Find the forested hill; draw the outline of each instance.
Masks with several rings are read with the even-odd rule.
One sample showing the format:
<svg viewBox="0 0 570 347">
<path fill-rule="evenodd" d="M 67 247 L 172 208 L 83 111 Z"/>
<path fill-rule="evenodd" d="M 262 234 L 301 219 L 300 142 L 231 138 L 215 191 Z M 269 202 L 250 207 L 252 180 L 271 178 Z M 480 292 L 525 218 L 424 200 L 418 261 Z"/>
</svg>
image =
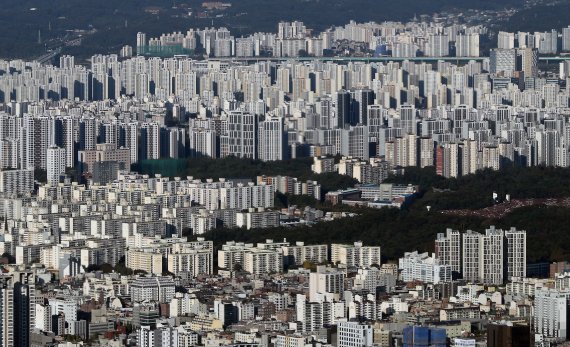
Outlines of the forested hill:
<svg viewBox="0 0 570 347">
<path fill-rule="evenodd" d="M 570 197 L 570 169 L 536 167 L 536 168 L 515 168 L 496 172 L 488 170 L 458 179 L 446 179 L 436 176 L 433 168 L 419 169 L 409 169 L 406 175 L 389 179 L 393 182 L 423 184 L 423 196 L 403 210 L 391 209 L 374 210 L 362 209 L 359 216 L 315 225 L 308 227 L 266 229 L 262 230 L 215 230 L 205 234 L 206 238 L 214 240 L 217 247 L 228 240 L 259 242 L 269 238 L 278 240 L 284 238 L 290 241 L 303 241 L 314 244 L 319 243 L 349 242 L 361 240 L 368 244 L 381 245 L 383 257 L 387 260 L 395 260 L 408 250 L 433 251 L 433 242 L 437 234 L 451 228 L 463 231 L 470 229 L 480 232 L 491 225 L 503 228 L 515 227 L 526 230 L 528 234 L 528 262 L 565 260 L 570 257 L 570 224 L 568 220 L 570 208 L 554 206 L 534 206 L 517 209 L 500 219 L 491 219 L 443 214 L 441 210 L 467 208 L 477 209 L 493 205 L 492 193 L 497 192 L 501 197 L 508 193 L 514 199 L 527 198 Z M 427 210 L 426 206 L 431 206 L 431 211 Z"/>
<path fill-rule="evenodd" d="M 570 12 L 570 1 L 564 0 L 557 4 L 553 5 L 542 5 L 523 10 L 518 13 L 503 24 L 502 29 L 506 31 L 513 32 L 523 31 L 524 32 L 549 31 L 552 29 L 560 30 L 570 25 L 570 21 L 568 15 Z"/>
</svg>

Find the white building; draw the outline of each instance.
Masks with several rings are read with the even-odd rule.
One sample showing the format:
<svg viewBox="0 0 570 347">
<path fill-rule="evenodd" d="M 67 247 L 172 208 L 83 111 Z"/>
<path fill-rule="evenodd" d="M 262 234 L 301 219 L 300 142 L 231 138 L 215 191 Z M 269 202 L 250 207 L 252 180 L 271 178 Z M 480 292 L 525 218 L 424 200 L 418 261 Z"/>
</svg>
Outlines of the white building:
<svg viewBox="0 0 570 347">
<path fill-rule="evenodd" d="M 374 330 L 372 326 L 355 322 L 339 322 L 337 326 L 337 347 L 367 347 L 373 345 L 373 332 Z"/>
<path fill-rule="evenodd" d="M 76 301 L 61 299 L 52 298 L 48 300 L 52 316 L 54 315 L 63 314 L 67 323 L 71 324 L 71 322 L 77 321 L 77 313 L 79 306 Z"/>
<path fill-rule="evenodd" d="M 542 289 L 535 291 L 533 323 L 535 333 L 541 334 L 547 337 L 561 338 L 562 340 L 566 340 L 568 336 L 568 308 L 570 292 L 562 292 L 555 289 Z"/>
<path fill-rule="evenodd" d="M 144 248 L 142 249 L 129 249 L 126 253 L 125 259 L 126 267 L 135 270 L 141 270 L 146 272 L 149 274 L 161 275 L 163 271 L 163 255 L 154 248 Z"/>
<path fill-rule="evenodd" d="M 155 276 L 157 277 L 139 277 L 132 283 L 130 285 L 131 300 L 134 302 L 153 301 L 157 301 L 163 303 L 169 303 L 174 298 L 175 290 L 175 284 L 171 277 Z"/>
<path fill-rule="evenodd" d="M 444 282 L 449 282 L 452 280 L 451 267 L 450 265 L 442 265 L 436 257 L 434 253 L 431 258 L 427 253 L 418 254 L 417 250 L 416 252 L 406 252 L 403 258 L 399 258 L 399 267 L 401 271 L 401 277 L 404 282 L 419 281 L 429 283 L 438 284 Z"/>
<path fill-rule="evenodd" d="M 47 182 L 50 184 L 57 184 L 61 175 L 65 173 L 66 165 L 66 156 L 65 149 L 56 146 L 52 146 L 47 149 L 47 164 L 46 162 L 47 170 Z"/>
<path fill-rule="evenodd" d="M 238 243 L 231 241 L 223 245 L 222 244 L 222 249 L 217 252 L 218 260 L 218 267 L 222 269 L 231 270 L 238 264 L 243 268 L 244 262 L 244 256 L 247 249 L 255 247 L 251 244 Z"/>
<path fill-rule="evenodd" d="M 207 157 L 216 158 L 218 154 L 217 151 L 217 139 L 215 131 L 210 129 L 198 128 L 190 127 L 189 132 L 189 142 L 190 156 L 195 157 Z"/>
<path fill-rule="evenodd" d="M 344 319 L 346 315 L 346 306 L 344 301 L 336 301 L 333 299 L 331 294 L 323 295 L 318 295 L 315 300 L 307 301 L 306 295 L 297 294 L 295 303 L 296 307 L 297 321 L 301 323 L 301 332 L 313 332 L 322 328 L 323 326 L 337 324 L 339 320 Z"/>
<path fill-rule="evenodd" d="M 189 276 L 189 277 L 198 276 L 202 274 L 213 274 L 213 255 L 211 250 L 207 249 L 180 249 L 168 255 L 168 271 L 178 276 L 183 274 Z"/>
<path fill-rule="evenodd" d="M 34 189 L 34 170 L 28 169 L 21 170 L 0 170 L 0 192 L 5 194 L 8 196 L 18 196 L 30 194 Z"/>
<path fill-rule="evenodd" d="M 319 157 L 316 156 L 312 158 L 314 163 L 311 165 L 311 169 L 314 173 L 319 174 L 331 172 L 334 172 L 335 166 L 334 162 L 335 162 L 334 158 L 331 157 L 331 158 L 323 156 Z"/>
<path fill-rule="evenodd" d="M 284 131 L 284 122 L 282 117 L 268 117 L 258 125 L 258 149 L 259 159 L 265 161 L 272 161 L 288 159 L 287 154 L 287 149 L 286 134 Z"/>
<path fill-rule="evenodd" d="M 254 275 L 261 275 L 271 273 L 278 273 L 283 271 L 283 261 L 282 254 L 277 251 L 262 249 L 249 249 L 244 255 L 244 260 L 243 269 L 248 272 Z"/>
<path fill-rule="evenodd" d="M 439 232 L 435 241 L 435 250 L 436 256 L 439 260 L 442 265 L 447 265 L 451 266 L 451 270 L 457 272 L 461 272 L 461 235 L 459 231 L 450 229 L 447 229 L 445 234 Z"/>
<path fill-rule="evenodd" d="M 480 237 L 479 260 L 480 264 L 479 267 L 480 272 L 479 274 L 480 282 L 492 284 L 502 284 L 505 278 L 504 273 L 504 234 L 502 230 L 498 229 L 498 230 L 491 226 L 491 228 L 486 230 L 486 233 Z"/>
<path fill-rule="evenodd" d="M 303 336 L 285 335 L 277 335 L 275 339 L 275 347 L 305 347 L 305 339 Z"/>
<path fill-rule="evenodd" d="M 296 242 L 296 244 L 294 245 L 282 247 L 283 255 L 284 259 L 284 263 L 290 265 L 302 265 L 306 261 L 313 262 L 311 263 L 318 264 L 328 262 L 328 245 L 306 245 L 302 242 Z"/>
<path fill-rule="evenodd" d="M 526 244 L 526 231 L 522 230 L 517 230 L 514 227 L 505 231 L 505 235 L 507 247 L 507 262 L 508 262 L 506 278 L 509 282 L 514 277 L 518 277 L 522 278 L 526 277 L 526 257 L 527 253 Z"/>
<path fill-rule="evenodd" d="M 151 329 L 151 327 L 147 326 L 141 326 L 137 331 L 137 346 L 144 347 L 179 347 L 179 342 L 178 329 L 173 327 L 167 326 L 159 326 L 155 329 Z"/>
<path fill-rule="evenodd" d="M 363 246 L 363 242 L 354 242 L 354 245 L 338 244 L 331 244 L 331 259 L 333 264 L 342 264 L 348 267 L 369 267 L 374 264 L 381 265 L 381 250 L 380 246 Z"/>
<path fill-rule="evenodd" d="M 316 272 L 311 272 L 309 276 L 309 299 L 314 302 L 319 294 L 333 294 L 338 300 L 344 291 L 344 282 L 346 278 L 346 271 L 344 270 L 322 266 L 318 266 Z"/>
<path fill-rule="evenodd" d="M 280 223 L 279 212 L 277 211 L 266 210 L 263 208 L 259 208 L 256 210 L 255 208 L 251 208 L 246 212 L 240 212 L 236 213 L 236 226 L 241 228 L 252 229 L 265 228 L 269 228 L 278 227 Z"/>
<path fill-rule="evenodd" d="M 469 230 L 462 235 L 462 274 L 464 279 L 474 282 L 480 282 L 488 284 L 501 284 L 512 277 L 526 277 L 526 231 L 517 231 L 514 227 L 505 232 L 492 226 L 486 230 L 484 235 Z"/>
</svg>

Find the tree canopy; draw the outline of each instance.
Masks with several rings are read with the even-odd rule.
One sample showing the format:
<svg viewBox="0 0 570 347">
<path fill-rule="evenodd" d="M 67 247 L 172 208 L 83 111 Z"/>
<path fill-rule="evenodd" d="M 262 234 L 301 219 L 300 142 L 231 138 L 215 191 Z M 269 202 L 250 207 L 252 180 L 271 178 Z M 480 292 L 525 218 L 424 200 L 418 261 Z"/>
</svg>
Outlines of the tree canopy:
<svg viewBox="0 0 570 347">
<path fill-rule="evenodd" d="M 469 229 L 480 232 L 492 225 L 505 229 L 512 227 L 527 231 L 528 262 L 567 260 L 570 256 L 570 224 L 566 222 L 570 212 L 570 208 L 539 206 L 517 209 L 500 219 L 491 219 L 443 214 L 440 210 L 466 208 L 478 209 L 493 204 L 492 192 L 509 193 L 515 198 L 537 198 L 570 196 L 570 187 L 567 183 L 570 177 L 570 169 L 537 167 L 493 171 L 487 170 L 457 179 L 445 179 L 436 176 L 433 168 L 419 169 L 407 169 L 406 175 L 390 178 L 389 181 L 396 183 L 424 183 L 423 194 L 415 202 L 401 210 L 397 209 L 359 209 L 359 216 L 319 223 L 309 226 L 272 228 L 255 230 L 235 229 L 223 229 L 213 230 L 202 236 L 214 241 L 217 247 L 230 240 L 249 242 L 262 242 L 269 238 L 277 240 L 285 238 L 289 241 L 304 241 L 308 244 L 349 243 L 360 240 L 366 244 L 382 246 L 382 255 L 385 260 L 395 260 L 407 251 L 434 251 L 434 237 L 448 228 L 464 231 Z M 427 210 L 426 206 L 433 206 L 431 210 Z"/>
</svg>

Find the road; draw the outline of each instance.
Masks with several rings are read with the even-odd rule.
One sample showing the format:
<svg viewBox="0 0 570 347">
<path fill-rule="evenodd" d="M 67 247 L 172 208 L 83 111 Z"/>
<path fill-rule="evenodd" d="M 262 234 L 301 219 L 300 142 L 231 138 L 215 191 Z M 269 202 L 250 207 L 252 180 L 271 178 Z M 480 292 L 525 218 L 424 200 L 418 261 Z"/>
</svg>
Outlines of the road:
<svg viewBox="0 0 570 347">
<path fill-rule="evenodd" d="M 245 58 L 231 57 L 227 58 L 210 58 L 211 61 L 225 61 L 248 62 L 261 62 L 265 61 L 280 62 L 291 60 L 300 61 L 314 61 L 337 62 L 401 62 L 405 61 L 424 62 L 435 62 L 439 61 L 456 62 L 482 61 L 490 57 L 405 57 L 325 57 L 299 57 L 295 58 L 281 57 L 249 57 Z M 570 60 L 570 55 L 566 55 L 564 56 L 559 56 L 549 57 L 545 56 L 537 58 L 541 61 L 563 61 Z"/>
<path fill-rule="evenodd" d="M 294 58 L 286 57 L 229 57 L 225 58 L 210 58 L 209 61 L 240 62 L 252 63 L 257 62 L 283 62 L 291 60 L 304 62 L 317 61 L 342 63 L 355 62 L 363 62 L 367 63 L 378 62 L 401 62 L 405 61 L 422 62 L 434 62 L 443 61 L 456 63 L 474 61 L 484 61 L 487 57 L 401 57 L 298 57 Z M 63 47 L 72 44 L 81 39 L 75 39 L 63 42 L 49 52 L 34 60 L 44 64 L 50 63 L 57 55 L 61 53 Z M 570 60 L 570 55 L 562 56 L 544 56 L 537 58 L 541 61 L 552 62 L 557 62 Z"/>
</svg>

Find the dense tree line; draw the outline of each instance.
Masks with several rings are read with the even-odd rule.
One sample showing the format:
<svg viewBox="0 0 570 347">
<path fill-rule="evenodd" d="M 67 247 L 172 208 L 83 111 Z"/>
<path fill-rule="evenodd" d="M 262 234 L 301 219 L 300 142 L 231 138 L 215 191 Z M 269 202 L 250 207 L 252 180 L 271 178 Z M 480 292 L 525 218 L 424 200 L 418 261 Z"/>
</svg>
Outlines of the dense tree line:
<svg viewBox="0 0 570 347">
<path fill-rule="evenodd" d="M 570 215 L 570 208 L 538 206 L 518 209 L 498 220 L 442 214 L 441 209 L 478 208 L 493 205 L 491 194 L 495 191 L 502 194 L 508 192 L 515 198 L 528 198 L 563 197 L 570 196 L 570 169 L 537 167 L 535 168 L 514 168 L 496 172 L 488 170 L 456 179 L 445 179 L 436 175 L 433 168 L 419 169 L 411 168 L 407 170 L 405 175 L 392 177 L 388 180 L 395 183 L 424 183 L 422 192 L 414 202 L 402 210 L 394 209 L 357 209 L 358 216 L 308 226 L 294 227 L 282 227 L 262 230 L 220 229 L 208 232 L 205 238 L 212 239 L 217 247 L 229 240 L 249 242 L 261 242 L 267 239 L 297 241 L 304 241 L 311 244 L 352 242 L 360 240 L 368 244 L 381 246 L 384 260 L 395 260 L 408 250 L 433 251 L 433 242 L 437 234 L 451 228 L 463 231 L 470 229 L 480 232 L 491 225 L 506 229 L 511 227 L 526 230 L 528 237 L 528 262 L 567 260 L 570 256 L 570 224 L 566 221 Z M 430 212 L 425 208 L 432 205 Z"/>
<path fill-rule="evenodd" d="M 201 158 L 146 160 L 136 165 L 132 168 L 139 172 L 152 175 L 158 173 L 168 177 L 184 177 L 191 176 L 195 178 L 204 179 L 234 178 L 253 179 L 257 176 L 265 175 L 270 176 L 275 176 L 279 175 L 295 177 L 302 181 L 313 180 L 322 185 L 323 192 L 351 187 L 358 182 L 350 177 L 334 173 L 314 174 L 311 170 L 312 158 L 303 158 L 280 161 L 269 162 L 231 157 L 221 159 Z"/>
<path fill-rule="evenodd" d="M 412 206 L 417 209 L 423 209 L 427 206 L 431 206 L 432 210 L 465 209 L 477 209 L 492 206 L 495 202 L 492 198 L 492 193 L 497 193 L 500 200 L 504 200 L 507 194 L 513 199 L 570 197 L 570 168 L 543 167 L 539 166 L 526 168 L 512 167 L 497 171 L 489 169 L 481 170 L 474 174 L 460 177 L 446 179 L 437 175 L 433 167 L 421 169 L 417 168 L 406 168 L 404 175 L 390 177 L 387 182 L 406 184 L 410 183 L 419 184 L 424 197 Z"/>
<path fill-rule="evenodd" d="M 297 241 L 304 241 L 308 244 L 349 243 L 360 240 L 369 245 L 381 245 L 383 260 L 395 260 L 405 252 L 415 250 L 433 252 L 435 236 L 449 228 L 465 231 L 469 229 L 482 232 L 491 225 L 506 229 L 513 227 L 527 231 L 527 258 L 529 262 L 569 260 L 570 256 L 570 225 L 566 222 L 570 213 L 570 208 L 540 206 L 536 207 L 519 209 L 499 220 L 489 220 L 481 218 L 452 216 L 432 211 L 401 211 L 396 209 L 362 210 L 358 216 L 320 223 L 311 226 L 271 228 L 254 230 L 236 229 L 221 229 L 213 230 L 202 236 L 214 241 L 216 247 L 220 247 L 223 243 L 233 240 L 245 242 L 262 242 L 267 239 Z"/>
<path fill-rule="evenodd" d="M 570 2 L 567 0 L 562 0 L 555 4 L 541 5 L 521 10 L 513 16 L 501 26 L 501 29 L 510 32 L 527 31 L 531 32 L 540 31 L 549 31 L 552 29 L 556 29 L 559 31 L 570 24 L 568 21 L 568 14 L 570 11 Z"/>
</svg>

